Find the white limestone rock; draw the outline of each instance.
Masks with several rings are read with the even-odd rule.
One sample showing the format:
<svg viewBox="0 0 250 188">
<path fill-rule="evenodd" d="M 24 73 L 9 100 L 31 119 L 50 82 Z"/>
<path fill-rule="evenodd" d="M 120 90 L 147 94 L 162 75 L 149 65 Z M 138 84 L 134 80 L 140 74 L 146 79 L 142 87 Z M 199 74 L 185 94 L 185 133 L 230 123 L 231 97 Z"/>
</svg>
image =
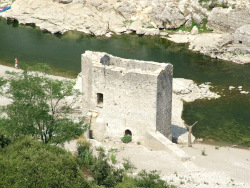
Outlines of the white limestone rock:
<svg viewBox="0 0 250 188">
<path fill-rule="evenodd" d="M 98 7 L 102 5 L 104 3 L 103 0 L 92 0 L 87 2 L 89 3 L 93 6 L 97 8 Z"/>
<path fill-rule="evenodd" d="M 207 27 L 210 29 L 222 32 L 233 32 L 238 28 L 242 26 L 250 23 L 250 13 L 249 8 L 239 9 L 228 9 L 218 8 L 214 8 L 210 13 L 208 17 Z"/>
<path fill-rule="evenodd" d="M 120 4 L 121 5 L 116 8 L 116 9 L 119 13 L 120 14 L 127 19 L 131 18 L 132 15 L 136 13 L 136 10 L 135 3 L 131 2 L 128 2 L 124 1 L 124 3 Z"/>
<path fill-rule="evenodd" d="M 159 30 L 157 29 L 150 29 L 144 28 L 140 28 L 136 30 L 136 34 L 141 35 L 158 35 L 159 34 Z"/>
<path fill-rule="evenodd" d="M 152 15 L 153 19 L 158 20 L 158 22 L 157 24 L 159 28 L 165 28 L 169 29 L 178 28 L 185 23 L 185 18 L 183 15 L 174 3 L 168 2 L 164 3 L 153 4 Z"/>
<path fill-rule="evenodd" d="M 116 15 L 115 12 L 112 12 L 109 17 L 108 20 L 109 18 L 108 24 L 109 22 L 108 27 L 109 27 L 108 29 L 112 32 L 117 33 L 121 33 L 126 31 L 127 29 L 125 23 L 126 20 L 121 16 L 120 15 Z"/>
<path fill-rule="evenodd" d="M 247 46 L 250 47 L 250 24 L 245 24 L 247 25 L 244 25 L 237 29 L 236 30 L 233 34 L 234 40 L 235 43 L 239 43 Z"/>
<path fill-rule="evenodd" d="M 241 94 L 249 94 L 249 92 L 247 91 L 240 91 Z"/>
<path fill-rule="evenodd" d="M 235 89 L 235 87 L 233 86 L 229 86 L 229 90 Z"/>
<path fill-rule="evenodd" d="M 136 31 L 140 29 L 141 27 L 142 29 L 142 21 L 138 20 L 136 21 L 132 21 L 132 22 L 128 27 L 129 30 Z"/>
<path fill-rule="evenodd" d="M 204 16 L 200 14 L 194 13 L 192 16 L 193 20 L 199 25 L 202 24 L 204 17 Z"/>
<path fill-rule="evenodd" d="M 199 34 L 199 30 L 198 30 L 197 26 L 194 26 L 191 31 L 192 36 L 193 35 L 195 35 Z"/>
</svg>

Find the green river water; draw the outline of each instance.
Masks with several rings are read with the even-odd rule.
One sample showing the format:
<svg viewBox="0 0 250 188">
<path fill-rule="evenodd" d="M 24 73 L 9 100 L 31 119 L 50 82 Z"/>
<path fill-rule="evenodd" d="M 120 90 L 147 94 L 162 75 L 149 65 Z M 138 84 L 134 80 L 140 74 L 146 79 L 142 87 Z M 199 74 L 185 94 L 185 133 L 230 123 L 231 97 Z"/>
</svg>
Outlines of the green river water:
<svg viewBox="0 0 250 188">
<path fill-rule="evenodd" d="M 250 91 L 250 64 L 246 65 L 238 65 L 231 62 L 227 62 L 210 58 L 201 54 L 189 51 L 186 45 L 173 43 L 159 37 L 149 36 L 126 35 L 114 36 L 110 38 L 102 37 L 95 37 L 77 32 L 68 32 L 63 35 L 54 35 L 42 31 L 35 27 L 20 25 L 16 23 L 12 23 L 0 18 L 0 63 L 14 66 L 14 58 L 17 57 L 20 65 L 24 64 L 31 65 L 38 63 L 44 63 L 49 65 L 55 70 L 59 72 L 63 75 L 69 75 L 76 76 L 80 71 L 80 57 L 86 50 L 103 51 L 119 57 L 160 62 L 168 62 L 174 65 L 174 78 L 182 78 L 191 79 L 198 83 L 211 82 L 214 90 L 223 96 L 219 99 L 209 100 L 197 100 L 191 103 L 185 103 L 183 115 L 184 120 L 189 124 L 199 120 L 199 122 L 193 129 L 193 134 L 199 138 L 204 138 L 205 141 L 214 142 L 222 144 L 235 144 L 250 147 L 250 94 L 240 94 L 239 90 L 228 91 L 228 86 L 242 86 L 244 91 Z"/>
</svg>

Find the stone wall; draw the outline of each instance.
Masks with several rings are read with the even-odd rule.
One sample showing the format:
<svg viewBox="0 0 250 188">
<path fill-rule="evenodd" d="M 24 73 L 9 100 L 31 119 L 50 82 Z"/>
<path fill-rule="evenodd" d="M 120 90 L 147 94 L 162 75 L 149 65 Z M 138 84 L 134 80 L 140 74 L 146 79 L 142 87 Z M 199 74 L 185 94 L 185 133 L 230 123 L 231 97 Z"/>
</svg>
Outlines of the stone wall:
<svg viewBox="0 0 250 188">
<path fill-rule="evenodd" d="M 162 134 L 170 139 L 171 139 L 171 135 L 168 133 L 171 133 L 171 129 L 168 125 L 169 122 L 171 122 L 171 117 L 172 107 L 168 104 L 172 104 L 172 79 L 173 75 L 172 70 L 172 66 L 168 66 L 159 74 L 157 82 L 157 111 L 156 126 L 156 130 L 162 133 Z"/>
<path fill-rule="evenodd" d="M 107 60 L 105 64 L 100 63 L 101 59 L 105 56 L 105 53 L 87 51 L 82 56 L 83 93 L 83 113 L 88 116 L 91 122 L 91 128 L 94 138 L 101 140 L 108 137 L 110 138 L 119 139 L 124 135 L 126 130 L 131 132 L 133 140 L 144 141 L 146 131 L 155 131 L 157 130 L 167 137 L 171 138 L 171 113 L 172 73 L 172 66 L 171 64 L 140 61 L 118 58 L 108 54 L 106 54 Z M 100 96 L 102 100 L 100 102 Z"/>
</svg>

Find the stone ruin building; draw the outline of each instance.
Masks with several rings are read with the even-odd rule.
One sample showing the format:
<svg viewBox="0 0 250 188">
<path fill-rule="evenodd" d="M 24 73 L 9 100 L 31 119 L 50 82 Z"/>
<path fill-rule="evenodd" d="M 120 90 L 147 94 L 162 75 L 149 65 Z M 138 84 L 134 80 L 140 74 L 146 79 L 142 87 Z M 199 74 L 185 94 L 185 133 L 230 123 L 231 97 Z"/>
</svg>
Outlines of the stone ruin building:
<svg viewBox="0 0 250 188">
<path fill-rule="evenodd" d="M 131 135 L 133 141 L 151 142 L 153 134 L 157 133 L 160 139 L 167 138 L 171 140 L 171 122 L 172 100 L 172 87 L 173 65 L 166 63 L 160 63 L 119 58 L 105 53 L 97 52 L 87 51 L 81 56 L 82 68 L 82 80 L 83 102 L 83 113 L 87 118 L 91 125 L 90 130 L 90 136 L 100 141 L 106 138 L 115 139 L 119 139 L 126 134 Z"/>
</svg>

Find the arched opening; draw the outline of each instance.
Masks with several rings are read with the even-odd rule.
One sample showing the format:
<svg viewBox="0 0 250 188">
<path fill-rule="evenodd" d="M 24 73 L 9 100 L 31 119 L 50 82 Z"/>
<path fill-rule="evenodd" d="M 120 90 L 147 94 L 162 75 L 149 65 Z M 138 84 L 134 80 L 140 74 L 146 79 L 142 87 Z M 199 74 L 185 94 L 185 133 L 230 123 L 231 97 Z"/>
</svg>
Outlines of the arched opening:
<svg viewBox="0 0 250 188">
<path fill-rule="evenodd" d="M 127 129 L 126 131 L 125 129 L 125 135 L 128 135 L 132 137 L 132 132 L 131 131 Z"/>
</svg>

